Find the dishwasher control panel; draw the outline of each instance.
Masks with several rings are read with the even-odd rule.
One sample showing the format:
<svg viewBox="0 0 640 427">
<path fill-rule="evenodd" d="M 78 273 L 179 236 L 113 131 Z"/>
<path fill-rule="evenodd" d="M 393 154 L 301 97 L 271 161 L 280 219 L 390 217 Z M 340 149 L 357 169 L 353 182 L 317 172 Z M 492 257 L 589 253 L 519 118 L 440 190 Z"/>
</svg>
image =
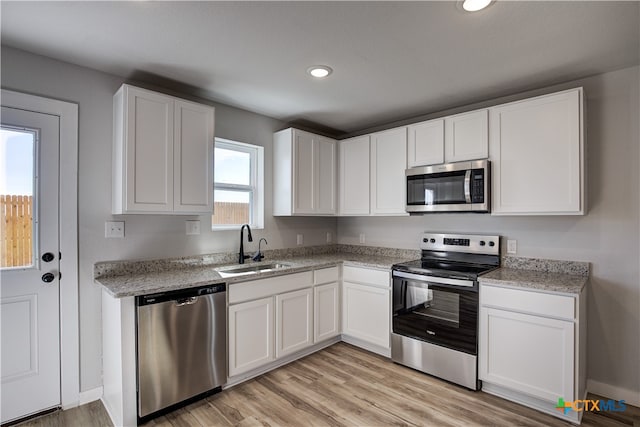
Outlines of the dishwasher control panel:
<svg viewBox="0 0 640 427">
<path fill-rule="evenodd" d="M 188 298 L 214 294 L 222 292 L 226 292 L 226 284 L 221 284 L 212 285 L 195 288 L 190 288 L 173 291 L 162 292 L 140 296 L 136 296 L 136 305 L 141 306 L 168 301 Z"/>
</svg>

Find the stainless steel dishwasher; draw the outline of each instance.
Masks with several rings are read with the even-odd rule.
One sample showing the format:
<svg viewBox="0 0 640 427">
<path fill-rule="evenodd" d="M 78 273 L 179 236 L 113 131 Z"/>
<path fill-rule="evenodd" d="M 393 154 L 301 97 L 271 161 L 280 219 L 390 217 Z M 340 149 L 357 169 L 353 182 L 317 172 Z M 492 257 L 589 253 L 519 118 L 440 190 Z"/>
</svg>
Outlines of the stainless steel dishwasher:
<svg viewBox="0 0 640 427">
<path fill-rule="evenodd" d="M 136 297 L 137 315 L 137 354 L 138 418 L 140 422 L 161 414 L 198 398 L 221 390 L 221 386 L 226 380 L 226 284 L 213 285 L 179 291 L 160 293 Z"/>
</svg>

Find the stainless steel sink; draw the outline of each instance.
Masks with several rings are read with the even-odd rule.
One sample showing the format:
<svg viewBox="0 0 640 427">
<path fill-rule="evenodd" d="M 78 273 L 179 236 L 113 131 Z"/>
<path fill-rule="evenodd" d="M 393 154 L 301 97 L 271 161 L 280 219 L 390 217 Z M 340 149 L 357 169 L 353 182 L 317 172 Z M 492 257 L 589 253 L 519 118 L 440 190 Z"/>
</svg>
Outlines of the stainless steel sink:
<svg viewBox="0 0 640 427">
<path fill-rule="evenodd" d="M 288 267 L 290 266 L 290 264 L 276 263 L 269 263 L 267 264 L 245 265 L 236 266 L 232 267 L 222 267 L 216 270 L 222 278 L 244 275 L 256 274 L 266 272 L 272 271 Z"/>
</svg>

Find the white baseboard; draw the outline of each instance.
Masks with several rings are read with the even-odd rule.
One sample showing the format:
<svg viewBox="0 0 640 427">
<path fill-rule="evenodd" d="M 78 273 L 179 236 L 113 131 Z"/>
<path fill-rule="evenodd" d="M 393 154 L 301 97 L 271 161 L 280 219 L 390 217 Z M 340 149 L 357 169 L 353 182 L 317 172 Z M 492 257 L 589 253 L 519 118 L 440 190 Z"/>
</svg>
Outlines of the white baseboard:
<svg viewBox="0 0 640 427">
<path fill-rule="evenodd" d="M 604 397 L 615 400 L 624 400 L 626 404 L 638 407 L 640 407 L 640 391 L 636 391 L 588 379 L 587 382 L 587 388 L 588 392 Z"/>
<path fill-rule="evenodd" d="M 98 387 L 93 389 L 82 392 L 80 392 L 79 397 L 79 405 L 83 405 L 97 400 L 101 399 L 103 392 L 103 387 Z"/>
<path fill-rule="evenodd" d="M 382 347 L 378 345 L 370 343 L 361 339 L 346 335 L 341 335 L 342 341 L 364 349 L 368 351 L 376 353 L 384 357 L 391 358 L 391 352 L 390 347 Z"/>
<path fill-rule="evenodd" d="M 62 409 L 65 410 L 71 409 L 94 401 L 101 399 L 103 392 L 103 386 L 96 388 L 79 393 L 77 401 L 62 404 Z"/>
</svg>

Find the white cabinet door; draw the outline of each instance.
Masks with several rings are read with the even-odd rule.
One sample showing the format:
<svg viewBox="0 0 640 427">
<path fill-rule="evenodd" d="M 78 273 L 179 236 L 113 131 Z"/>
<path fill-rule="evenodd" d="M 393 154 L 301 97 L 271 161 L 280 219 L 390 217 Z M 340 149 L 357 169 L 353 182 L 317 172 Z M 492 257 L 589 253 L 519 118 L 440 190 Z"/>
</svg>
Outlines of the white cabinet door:
<svg viewBox="0 0 640 427">
<path fill-rule="evenodd" d="M 313 134 L 293 129 L 293 174 L 292 178 L 293 198 L 293 214 L 313 214 L 315 206 L 314 201 L 316 189 L 315 187 L 316 163 L 316 159 Z M 278 189 L 273 190 L 278 192 Z"/>
<path fill-rule="evenodd" d="M 479 159 L 483 159 L 488 157 L 488 110 L 484 109 L 447 117 L 445 119 L 445 163 Z"/>
<path fill-rule="evenodd" d="M 369 215 L 370 209 L 370 170 L 369 166 L 370 156 L 370 137 L 367 135 L 359 137 L 339 141 L 339 168 L 340 172 L 339 181 L 340 188 L 339 193 L 340 200 L 339 207 L 339 211 L 340 215 Z"/>
<path fill-rule="evenodd" d="M 403 127 L 374 134 L 371 137 L 371 214 L 376 215 L 406 215 L 406 177 L 405 173 L 407 158 L 406 154 L 407 140 L 407 129 Z"/>
<path fill-rule="evenodd" d="M 174 172 L 174 210 L 178 212 L 213 213 L 213 193 L 214 109 L 208 106 L 180 100 L 175 100 L 175 107 Z"/>
<path fill-rule="evenodd" d="M 573 400 L 574 392 L 574 322 L 541 317 L 485 307 L 481 307 L 480 313 L 479 368 L 479 378 L 484 381 L 503 386 L 555 403 L 560 396 L 568 400 Z"/>
<path fill-rule="evenodd" d="M 336 141 L 328 138 L 317 136 L 315 139 L 315 156 L 314 163 L 316 166 L 315 187 L 316 199 L 315 213 L 325 215 L 334 215 L 338 212 L 336 208 L 337 202 L 337 156 Z"/>
<path fill-rule="evenodd" d="M 444 163 L 444 119 L 436 119 L 408 126 L 407 145 L 407 159 L 409 168 L 419 166 L 431 165 Z"/>
<path fill-rule="evenodd" d="M 353 283 L 344 281 L 343 286 L 343 334 L 386 348 L 390 348 L 390 294 L 388 289 Z"/>
<path fill-rule="evenodd" d="M 229 306 L 228 314 L 229 326 L 229 347 L 228 351 L 229 357 L 229 376 L 237 375 L 251 370 L 274 360 L 273 336 L 274 324 L 274 300 L 272 296 L 263 299 Z"/>
<path fill-rule="evenodd" d="M 186 101 L 177 98 L 124 84 L 114 96 L 113 185 L 112 214 L 196 214 L 213 212 L 213 192 L 214 108 L 209 106 Z"/>
<path fill-rule="evenodd" d="M 490 117 L 491 127 L 490 156 L 492 163 L 492 215 L 541 214 L 584 214 L 583 194 L 584 158 L 582 127 L 582 88 L 571 90 L 512 103 L 492 108 Z"/>
<path fill-rule="evenodd" d="M 339 284 L 335 282 L 314 287 L 314 342 L 319 342 L 336 336 L 340 334 L 339 299 Z"/>
<path fill-rule="evenodd" d="M 273 159 L 274 173 L 273 211 L 274 215 L 282 216 L 305 215 L 335 215 L 337 211 L 337 149 L 335 140 L 306 132 L 297 129 L 290 128 L 274 133 L 274 155 Z"/>
<path fill-rule="evenodd" d="M 278 295 L 275 297 L 276 303 L 276 359 L 297 351 L 309 346 L 313 343 L 313 292 L 312 288 L 308 288 L 296 291 Z"/>
<path fill-rule="evenodd" d="M 125 85 L 122 100 L 123 104 L 117 105 L 115 114 L 123 114 L 125 118 L 122 133 L 115 138 L 124 138 L 122 146 L 122 158 L 117 160 L 124 163 L 124 187 L 125 193 L 123 210 L 128 213 L 143 212 L 171 212 L 173 208 L 173 182 L 174 152 L 173 146 L 174 132 L 174 101 L 172 97 Z M 124 111 L 119 109 L 124 105 Z"/>
</svg>

